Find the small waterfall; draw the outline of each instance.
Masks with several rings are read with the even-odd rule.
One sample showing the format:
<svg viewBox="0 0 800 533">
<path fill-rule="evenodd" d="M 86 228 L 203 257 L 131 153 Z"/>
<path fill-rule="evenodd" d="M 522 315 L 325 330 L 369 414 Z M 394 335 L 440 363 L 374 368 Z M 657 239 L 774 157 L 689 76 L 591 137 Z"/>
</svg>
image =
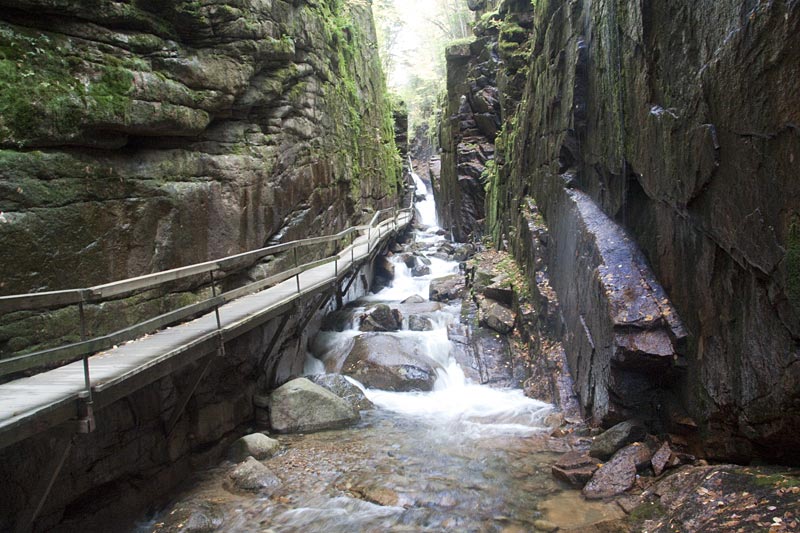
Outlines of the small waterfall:
<svg viewBox="0 0 800 533">
<path fill-rule="evenodd" d="M 440 365 L 434 390 L 430 392 L 393 392 L 369 389 L 364 389 L 368 398 L 381 408 L 401 415 L 421 418 L 441 428 L 448 428 L 465 438 L 498 434 L 530 435 L 545 430 L 544 419 L 551 411 L 551 405 L 525 397 L 521 390 L 500 390 L 468 381 L 463 370 L 451 356 L 452 344 L 448 337 L 448 327 L 459 320 L 460 307 L 460 303 L 454 305 L 443 305 L 440 310 L 426 314 L 433 325 L 433 331 L 402 331 L 384 334 L 411 340 L 429 357 Z M 390 260 L 394 265 L 395 276 L 392 285 L 359 301 L 363 305 L 355 310 L 354 316 L 366 313 L 368 305 L 381 302 L 402 309 L 401 301 L 415 295 L 427 300 L 432 279 L 459 272 L 459 263 L 435 257 L 438 247 L 447 242 L 436 223 L 436 211 L 433 196 L 419 176 L 412 174 L 418 193 L 425 193 L 425 200 L 416 203 L 420 222 L 426 228 L 416 233 L 417 253 L 429 261 L 430 274 L 416 277 L 404 261 L 405 254 L 395 254 Z M 316 340 L 316 354 L 342 353 L 343 347 L 359 335 L 357 322 L 351 322 L 343 332 L 323 332 Z M 320 362 L 307 368 L 320 369 Z M 408 317 L 404 318 L 404 327 L 408 328 Z"/>
</svg>

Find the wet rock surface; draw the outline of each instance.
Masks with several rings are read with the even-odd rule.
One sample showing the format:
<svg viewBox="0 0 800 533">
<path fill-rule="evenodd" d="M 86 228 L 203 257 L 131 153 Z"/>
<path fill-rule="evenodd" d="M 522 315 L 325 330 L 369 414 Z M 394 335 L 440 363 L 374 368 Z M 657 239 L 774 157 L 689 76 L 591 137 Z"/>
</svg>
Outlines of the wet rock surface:
<svg viewBox="0 0 800 533">
<path fill-rule="evenodd" d="M 342 373 L 351 376 L 366 386 L 391 391 L 431 391 L 436 379 L 436 369 L 441 366 L 424 354 L 414 341 L 388 335 L 366 334 L 356 338 L 353 348 L 341 367 Z"/>
<path fill-rule="evenodd" d="M 594 438 L 588 454 L 603 460 L 608 459 L 624 446 L 635 441 L 643 440 L 647 433 L 646 429 L 641 423 L 634 421 L 624 421 L 610 428 Z"/>
<path fill-rule="evenodd" d="M 267 467 L 253 457 L 249 457 L 234 468 L 228 475 L 231 489 L 262 494 L 268 494 L 272 492 L 281 485 L 281 480 Z"/>
<path fill-rule="evenodd" d="M 219 505 L 205 501 L 188 501 L 175 506 L 163 521 L 154 524 L 153 531 L 161 533 L 209 533 L 216 530 L 224 523 L 223 512 Z"/>
<path fill-rule="evenodd" d="M 16 261 L 0 264 L 1 294 L 85 287 L 206 261 L 301 238 L 332 233 L 363 222 L 362 210 L 394 206 L 400 173 L 380 61 L 376 50 L 371 8 L 360 3 L 256 2 L 147 2 L 16 0 L 3 3 L 0 24 L 4 42 L 0 131 L 0 244 Z M 208 286 L 204 277 L 162 293 L 85 309 L 94 334 L 103 334 L 193 303 Z M 65 336 L 71 343 L 77 309 L 64 309 L 39 317 L 21 315 L 0 317 L 0 358 Z M 254 265 L 251 259 L 225 273 L 228 289 L 246 279 L 265 278 L 287 267 L 291 257 Z M 333 20 L 346 21 L 351 40 Z M 353 112 L 360 116 L 357 126 L 350 121 Z M 377 135 L 360 136 L 367 128 Z"/>
<path fill-rule="evenodd" d="M 315 375 L 305 376 L 308 380 L 332 392 L 349 403 L 355 411 L 369 410 L 375 407 L 373 403 L 368 399 L 360 388 L 348 381 L 345 377 L 340 374 L 319 374 Z"/>
<path fill-rule="evenodd" d="M 481 297 L 477 300 L 480 311 L 480 323 L 502 334 L 508 334 L 513 330 L 516 320 L 516 316 L 512 310 L 499 302 L 485 297 Z"/>
<path fill-rule="evenodd" d="M 636 480 L 636 474 L 637 470 L 634 458 L 630 454 L 618 452 L 609 462 L 602 465 L 593 475 L 590 481 L 587 483 L 582 492 L 584 496 L 590 499 L 595 499 L 608 498 L 622 493 L 632 488 Z"/>
<path fill-rule="evenodd" d="M 576 451 L 572 451 L 561 457 L 552 467 L 551 472 L 555 478 L 565 482 L 576 488 L 581 488 L 588 482 L 599 467 L 597 460 L 587 454 Z"/>
<path fill-rule="evenodd" d="M 402 328 L 403 318 L 402 314 L 398 309 L 393 309 L 387 305 L 383 304 L 379 304 L 360 317 L 360 330 L 367 332 L 380 332 L 397 331 Z"/>
<path fill-rule="evenodd" d="M 463 276 L 459 274 L 453 274 L 448 276 L 435 279 L 431 282 L 429 298 L 433 301 L 437 301 L 444 302 L 459 299 L 463 296 L 463 292 L 465 285 Z"/>
<path fill-rule="evenodd" d="M 297 378 L 278 388 L 271 393 L 269 407 L 271 428 L 280 433 L 310 432 L 343 427 L 355 423 L 360 419 L 359 414 L 348 402 L 326 389 L 304 378 Z"/>
<path fill-rule="evenodd" d="M 230 448 L 228 453 L 228 457 L 232 462 L 239 463 L 251 456 L 258 460 L 266 459 L 274 454 L 279 450 L 280 446 L 279 442 L 261 433 L 255 433 L 243 437 L 234 442 Z"/>
<path fill-rule="evenodd" d="M 545 272 L 558 299 L 564 324 L 557 324 L 583 409 L 605 427 L 640 414 L 671 430 L 678 426 L 710 457 L 741 462 L 757 454 L 785 463 L 800 462 L 793 442 L 800 429 L 796 340 L 800 331 L 796 301 L 798 195 L 794 160 L 800 148 L 797 111 L 800 97 L 776 80 L 796 78 L 800 72 L 800 53 L 792 46 L 800 25 L 800 7 L 788 1 L 747 6 L 727 0 L 708 8 L 687 0 L 656 6 L 607 2 L 506 2 L 475 31 L 486 36 L 497 29 L 497 52 L 503 63 L 493 72 L 505 123 L 497 141 L 496 172 L 490 173 L 486 228 L 496 246 L 506 242 L 531 276 Z M 483 85 L 467 73 L 486 56 L 480 46 L 453 55 L 448 117 L 457 116 L 459 96 L 466 95 L 470 106 Z M 472 195 L 457 188 L 456 147 L 463 138 L 454 118 L 445 132 L 447 195 L 458 213 Z M 745 57 L 752 68 L 740 68 Z"/>
</svg>

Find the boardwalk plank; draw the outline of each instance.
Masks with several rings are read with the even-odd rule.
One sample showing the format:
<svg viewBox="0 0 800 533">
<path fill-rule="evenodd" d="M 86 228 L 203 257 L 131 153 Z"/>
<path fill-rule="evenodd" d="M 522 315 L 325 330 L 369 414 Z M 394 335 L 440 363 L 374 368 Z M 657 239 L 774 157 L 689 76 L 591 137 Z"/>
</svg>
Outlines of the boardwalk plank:
<svg viewBox="0 0 800 533">
<path fill-rule="evenodd" d="M 167 328 L 93 356 L 88 360 L 93 387 L 101 407 L 142 387 L 216 349 L 218 330 L 214 311 L 186 323 Z M 10 445 L 52 425 L 64 422 L 75 415 L 75 403 L 84 388 L 84 369 L 82 360 L 53 370 L 0 385 L 0 448 Z M 288 310 L 295 299 L 326 290 L 352 266 L 350 246 L 342 252 L 338 267 L 332 262 L 314 268 L 299 275 L 301 291 L 297 293 L 297 278 L 291 278 L 259 292 L 242 297 L 219 307 L 223 338 L 228 341 Z M 368 247 L 366 235 L 358 237 L 352 246 L 352 254 L 357 264 L 367 259 L 378 244 L 377 231 L 372 231 L 372 245 Z M 399 228 L 410 223 L 411 216 L 407 214 L 400 218 Z M 391 232 L 387 231 L 379 241 L 385 240 Z"/>
</svg>

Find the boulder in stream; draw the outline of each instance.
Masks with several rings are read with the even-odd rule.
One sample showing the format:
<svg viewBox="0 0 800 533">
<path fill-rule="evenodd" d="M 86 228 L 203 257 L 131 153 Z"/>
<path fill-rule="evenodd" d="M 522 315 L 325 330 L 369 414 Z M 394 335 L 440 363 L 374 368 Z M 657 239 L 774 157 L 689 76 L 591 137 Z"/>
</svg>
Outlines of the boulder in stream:
<svg viewBox="0 0 800 533">
<path fill-rule="evenodd" d="M 464 277 L 460 274 L 453 274 L 438 278 L 431 281 L 429 298 L 433 301 L 447 301 L 460 298 L 465 287 Z"/>
<path fill-rule="evenodd" d="M 254 433 L 243 437 L 234 442 L 228 452 L 228 458 L 233 462 L 238 463 L 244 461 L 247 457 L 251 456 L 258 460 L 267 459 L 276 453 L 280 447 L 280 442 L 267 436 L 262 433 Z"/>
<path fill-rule="evenodd" d="M 297 378 L 276 389 L 270 396 L 270 420 L 272 428 L 279 433 L 292 433 L 311 432 L 345 427 L 360 420 L 360 415 L 347 401 L 339 397 L 330 391 L 304 378 Z"/>
<path fill-rule="evenodd" d="M 374 409 L 374 405 L 365 395 L 361 389 L 349 381 L 343 375 L 331 373 L 329 374 L 319 374 L 310 376 L 306 376 L 310 381 L 332 392 L 349 403 L 357 411 Z"/>
<path fill-rule="evenodd" d="M 598 468 L 597 461 L 593 458 L 586 454 L 575 451 L 571 451 L 562 456 L 551 468 L 551 472 L 554 477 L 569 484 L 574 487 L 581 488 L 590 480 Z"/>
<path fill-rule="evenodd" d="M 407 298 L 400 303 L 405 304 L 417 304 L 426 302 L 425 298 L 419 295 L 415 294 Z"/>
<path fill-rule="evenodd" d="M 441 366 L 422 352 L 420 346 L 415 340 L 384 334 L 371 334 L 367 333 L 356 338 L 353 348 L 344 363 L 341 372 L 352 377 L 368 387 L 392 391 L 431 391 L 437 376 L 435 371 Z"/>
<path fill-rule="evenodd" d="M 281 485 L 281 480 L 266 466 L 253 457 L 249 457 L 244 461 L 235 467 L 228 475 L 228 479 L 225 484 L 228 489 L 235 489 L 241 491 L 272 494 L 271 493 Z"/>
<path fill-rule="evenodd" d="M 424 265 L 419 265 L 411 269 L 411 273 L 412 277 L 419 277 L 426 276 L 431 274 L 431 267 Z"/>
<path fill-rule="evenodd" d="M 429 317 L 422 315 L 410 315 L 409 318 L 409 322 L 408 329 L 412 331 L 431 331 L 435 328 L 432 321 Z"/>
<path fill-rule="evenodd" d="M 379 304 L 360 317 L 360 330 L 367 332 L 380 332 L 397 331 L 401 329 L 403 318 L 402 314 L 399 310 L 390 308 L 387 304 Z"/>
</svg>

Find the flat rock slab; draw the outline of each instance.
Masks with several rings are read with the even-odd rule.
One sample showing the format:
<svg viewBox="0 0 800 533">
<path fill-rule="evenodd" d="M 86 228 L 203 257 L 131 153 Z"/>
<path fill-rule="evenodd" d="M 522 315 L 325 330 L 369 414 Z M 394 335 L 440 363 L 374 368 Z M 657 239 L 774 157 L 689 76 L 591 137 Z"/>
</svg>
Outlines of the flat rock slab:
<svg viewBox="0 0 800 533">
<path fill-rule="evenodd" d="M 718 465 L 693 467 L 683 466 L 660 481 L 646 493 L 657 500 L 663 514 L 643 522 L 638 530 L 659 533 L 682 531 L 707 531 L 711 532 L 758 531 L 791 532 L 800 531 L 800 479 L 795 473 L 776 467 L 745 467 L 733 465 Z"/>
<path fill-rule="evenodd" d="M 551 472 L 554 477 L 576 488 L 582 488 L 592 477 L 598 468 L 597 460 L 587 454 L 572 451 L 563 455 L 551 468 Z"/>
<path fill-rule="evenodd" d="M 588 499 L 599 499 L 611 497 L 623 493 L 632 488 L 635 482 L 637 473 L 636 464 L 630 454 L 626 453 L 617 455 L 597 470 L 583 489 L 583 495 Z"/>
<path fill-rule="evenodd" d="M 348 402 L 326 389 L 304 378 L 300 378 L 291 381 L 276 389 L 270 396 L 270 422 L 273 429 L 280 433 L 301 433 L 346 427 L 360 420 L 360 415 Z"/>
<path fill-rule="evenodd" d="M 652 457 L 651 462 L 653 470 L 656 476 L 660 476 L 667 467 L 672 455 L 672 451 L 668 442 L 664 442 Z"/>
</svg>

